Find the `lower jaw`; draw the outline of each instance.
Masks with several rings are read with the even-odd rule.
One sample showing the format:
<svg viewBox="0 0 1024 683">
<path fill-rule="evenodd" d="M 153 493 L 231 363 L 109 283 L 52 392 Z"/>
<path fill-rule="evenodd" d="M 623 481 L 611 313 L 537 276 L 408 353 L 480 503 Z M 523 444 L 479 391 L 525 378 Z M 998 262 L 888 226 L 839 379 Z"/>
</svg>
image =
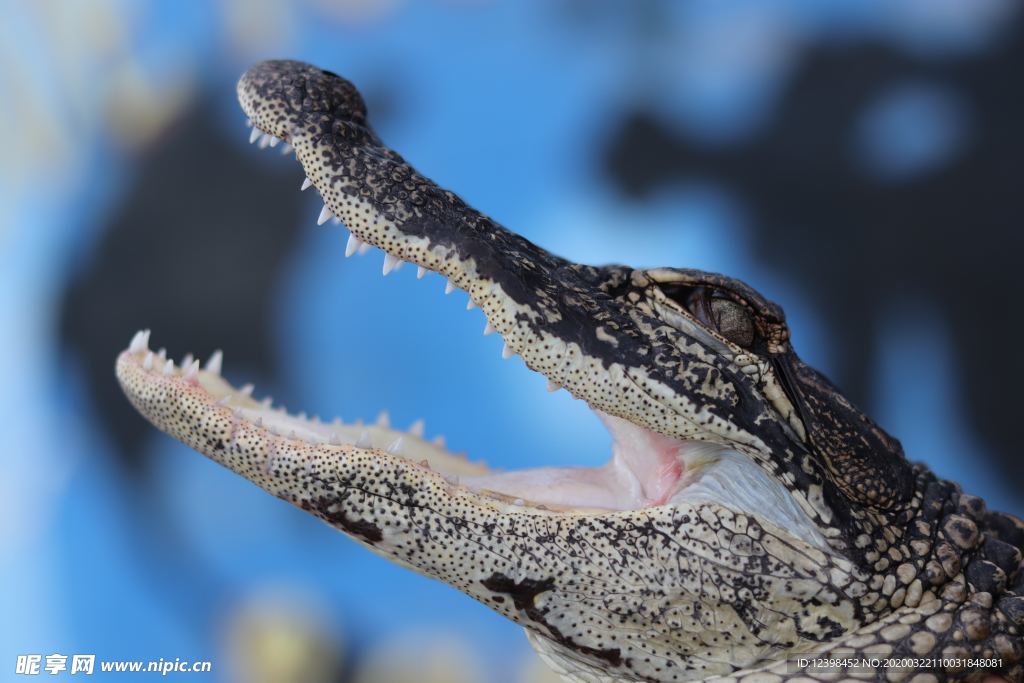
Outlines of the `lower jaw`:
<svg viewBox="0 0 1024 683">
<path fill-rule="evenodd" d="M 392 429 L 385 413 L 373 424 L 330 422 L 287 413 L 283 408 L 275 408 L 269 398 L 255 400 L 251 384 L 236 389 L 219 375 L 219 357 L 214 366 L 200 371 L 195 360 L 187 359 L 192 367 L 178 366 L 161 354 L 135 348 L 127 350 L 120 361 L 136 363 L 156 381 L 190 383 L 210 405 L 231 408 L 236 419 L 281 438 L 313 444 L 347 445 L 367 450 L 380 450 L 442 475 L 450 484 L 463 486 L 478 495 L 506 503 L 570 512 L 600 512 L 634 510 L 665 504 L 692 479 L 695 471 L 688 471 L 682 459 L 686 444 L 654 433 L 618 418 L 598 413 L 613 436 L 613 456 L 607 464 L 594 468 L 542 468 L 505 472 L 490 469 L 481 462 L 471 462 L 463 455 L 449 452 L 440 438 L 430 441 L 424 438 L 422 424 L 415 424 L 407 431 Z"/>
</svg>

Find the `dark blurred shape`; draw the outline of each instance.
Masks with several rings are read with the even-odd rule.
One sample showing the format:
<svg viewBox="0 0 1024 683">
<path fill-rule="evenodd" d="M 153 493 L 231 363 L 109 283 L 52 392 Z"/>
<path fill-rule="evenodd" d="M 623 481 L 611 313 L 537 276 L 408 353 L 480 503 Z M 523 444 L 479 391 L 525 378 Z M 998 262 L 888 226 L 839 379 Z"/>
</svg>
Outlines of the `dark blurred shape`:
<svg viewBox="0 0 1024 683">
<path fill-rule="evenodd" d="M 114 358 L 127 344 L 136 329 L 152 328 L 154 343 L 182 354 L 188 350 L 203 360 L 216 348 L 226 349 L 226 367 L 231 374 L 240 369 L 272 385 L 278 372 L 270 340 L 270 305 L 282 269 L 296 245 L 299 210 L 298 173 L 293 165 L 276 159 L 259 159 L 237 142 L 245 140 L 249 132 L 240 121 L 233 141 L 221 126 L 212 101 L 202 101 L 186 113 L 138 159 L 133 181 L 102 233 L 90 259 L 68 285 L 60 307 L 60 340 L 77 357 L 87 380 L 88 401 L 115 445 L 119 464 L 138 475 L 146 470 L 144 441 L 157 433 L 132 409 L 118 387 L 112 370 Z"/>
<path fill-rule="evenodd" d="M 1002 472 L 1014 480 L 1019 426 L 1018 401 L 1006 399 L 1024 380 L 1024 355 L 1010 351 L 1024 335 L 1024 321 L 1020 316 L 1020 256 L 1024 251 L 1024 232 L 1018 228 L 1024 208 L 1021 159 L 1024 155 L 1024 90 L 1016 85 L 1024 65 L 1024 38 L 1019 17 L 987 51 L 968 57 L 938 61 L 918 60 L 883 44 L 822 44 L 806 52 L 764 128 L 734 144 L 719 147 L 702 144 L 643 106 L 627 112 L 604 152 L 604 165 L 612 181 L 626 195 L 639 200 L 666 185 L 694 178 L 718 180 L 748 206 L 752 221 L 754 254 L 791 278 L 813 297 L 836 345 L 837 381 L 855 402 L 868 406 L 880 328 L 900 305 L 923 302 L 946 317 L 956 358 L 955 372 L 964 393 L 959 403 L 967 412 L 973 428 L 997 454 Z M 893 166 L 899 173 L 887 173 L 869 163 L 872 151 L 856 147 L 884 95 L 905 90 L 922 83 L 927 96 L 915 101 L 943 103 L 938 124 L 901 113 L 888 118 L 910 124 L 905 134 L 915 136 L 914 123 L 934 128 L 939 153 L 917 155 L 930 163 Z M 928 455 L 909 453 L 912 460 Z"/>
</svg>

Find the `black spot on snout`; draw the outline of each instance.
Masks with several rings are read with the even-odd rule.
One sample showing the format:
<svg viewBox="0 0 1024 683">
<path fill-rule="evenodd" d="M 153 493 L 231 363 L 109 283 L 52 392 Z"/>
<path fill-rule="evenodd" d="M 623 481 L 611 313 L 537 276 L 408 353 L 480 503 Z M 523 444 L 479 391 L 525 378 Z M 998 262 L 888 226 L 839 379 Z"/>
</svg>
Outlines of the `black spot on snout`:
<svg viewBox="0 0 1024 683">
<path fill-rule="evenodd" d="M 510 596 L 516 608 L 522 612 L 530 620 L 547 629 L 551 639 L 568 649 L 606 661 L 613 666 L 619 667 L 624 663 L 619 648 L 612 649 L 596 648 L 583 645 L 562 633 L 560 629 L 545 620 L 549 608 L 538 608 L 535 603 L 537 596 L 554 588 L 555 582 L 553 578 L 539 580 L 526 578 L 518 582 L 503 574 L 495 573 L 488 578 L 481 581 L 482 585 L 493 592 Z"/>
<path fill-rule="evenodd" d="M 371 544 L 381 541 L 383 537 L 382 530 L 375 523 L 362 519 L 354 519 L 348 516 L 344 509 L 340 507 L 338 500 L 322 497 L 314 501 L 306 501 L 302 503 L 302 508 L 315 513 L 326 521 L 352 535 L 360 538 Z"/>
</svg>

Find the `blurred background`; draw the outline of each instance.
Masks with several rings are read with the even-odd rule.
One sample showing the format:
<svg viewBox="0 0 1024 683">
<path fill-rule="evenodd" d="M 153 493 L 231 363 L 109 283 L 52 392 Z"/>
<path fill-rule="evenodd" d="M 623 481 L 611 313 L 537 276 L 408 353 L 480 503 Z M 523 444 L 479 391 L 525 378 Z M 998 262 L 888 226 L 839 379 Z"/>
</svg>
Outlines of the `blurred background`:
<svg viewBox="0 0 1024 683">
<path fill-rule="evenodd" d="M 314 226 L 320 205 L 313 193 L 299 194 L 302 172 L 292 160 L 250 146 L 233 84 L 251 62 L 275 56 L 302 59 L 347 76 L 364 92 L 377 133 L 425 174 L 526 237 L 577 261 L 696 267 L 737 275 L 786 307 L 800 355 L 827 373 L 905 445 L 906 452 L 1001 509 L 1022 514 L 1017 395 L 1024 378 L 1019 275 L 1024 207 L 1024 60 L 1021 6 L 1012 0 L 760 0 L 756 2 L 430 1 L 14 2 L 0 2 L 0 265 L 0 356 L 3 475 L 0 479 L 0 670 L 11 676 L 16 653 L 95 653 L 99 659 L 212 659 L 213 674 L 179 676 L 221 681 L 528 683 L 554 680 L 536 661 L 519 629 L 454 590 L 398 568 L 162 435 L 133 413 L 114 382 L 113 358 L 143 326 L 176 357 L 225 349 L 225 375 L 295 409 L 353 420 L 387 409 L 398 426 L 426 419 L 427 433 L 494 465 L 597 464 L 608 456 L 608 438 L 588 409 L 514 361 L 500 363 L 500 339 L 479 337 L 484 321 L 434 275 L 417 282 L 410 267 L 382 280 L 379 252 L 345 261 L 342 229 Z"/>
</svg>

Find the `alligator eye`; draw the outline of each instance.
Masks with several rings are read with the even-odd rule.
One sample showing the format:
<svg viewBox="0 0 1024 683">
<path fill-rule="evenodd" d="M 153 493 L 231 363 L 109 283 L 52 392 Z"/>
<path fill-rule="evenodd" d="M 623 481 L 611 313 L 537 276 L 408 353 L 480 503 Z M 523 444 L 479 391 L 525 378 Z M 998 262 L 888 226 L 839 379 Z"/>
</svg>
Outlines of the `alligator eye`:
<svg viewBox="0 0 1024 683">
<path fill-rule="evenodd" d="M 755 336 L 755 326 L 749 311 L 742 305 L 732 300 L 719 298 L 712 298 L 708 304 L 712 321 L 722 336 L 740 347 L 748 348 L 753 344 Z"/>
<path fill-rule="evenodd" d="M 746 307 L 714 291 L 701 287 L 691 290 L 677 300 L 685 306 L 696 319 L 706 326 L 715 330 L 729 341 L 743 348 L 748 348 L 753 345 L 756 337 L 755 325 L 750 312 Z"/>
</svg>

